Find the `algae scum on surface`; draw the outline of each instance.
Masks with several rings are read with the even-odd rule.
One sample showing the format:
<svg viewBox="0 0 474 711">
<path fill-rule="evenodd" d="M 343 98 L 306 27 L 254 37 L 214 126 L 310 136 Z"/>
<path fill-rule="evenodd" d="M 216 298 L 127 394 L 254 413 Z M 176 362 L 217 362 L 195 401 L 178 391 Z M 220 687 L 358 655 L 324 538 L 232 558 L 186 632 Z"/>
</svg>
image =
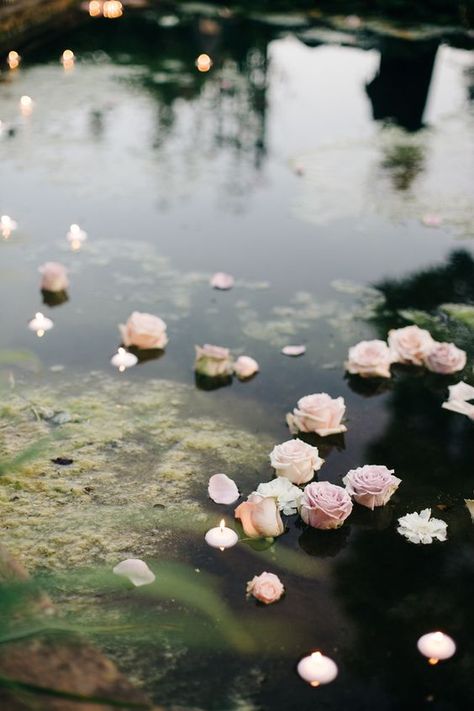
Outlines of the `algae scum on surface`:
<svg viewBox="0 0 474 711">
<path fill-rule="evenodd" d="M 6 470 L 1 478 L 2 543 L 29 569 L 67 569 L 75 566 L 114 562 L 123 557 L 171 556 L 180 546 L 180 534 L 170 522 L 184 522 L 189 530 L 201 531 L 207 520 L 205 506 L 208 477 L 217 471 L 224 471 L 242 484 L 242 477 L 255 478 L 271 447 L 268 438 L 251 434 L 232 425 L 229 421 L 196 414 L 206 405 L 202 394 L 187 386 L 160 380 L 150 380 L 145 384 L 95 373 L 80 380 L 33 388 L 21 394 L 17 388 L 5 399 L 1 413 L 0 458 L 4 460 L 20 453 L 38 441 L 38 452 L 18 470 Z"/>
</svg>

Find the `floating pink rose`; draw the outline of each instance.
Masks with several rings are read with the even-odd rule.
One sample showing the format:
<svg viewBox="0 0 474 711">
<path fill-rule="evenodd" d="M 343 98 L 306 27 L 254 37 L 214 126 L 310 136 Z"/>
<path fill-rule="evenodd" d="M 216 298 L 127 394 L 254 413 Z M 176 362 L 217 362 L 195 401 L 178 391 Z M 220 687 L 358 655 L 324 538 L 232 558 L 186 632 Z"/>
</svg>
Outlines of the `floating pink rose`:
<svg viewBox="0 0 474 711">
<path fill-rule="evenodd" d="M 239 379 L 244 380 L 249 378 L 256 374 L 259 370 L 259 366 L 256 360 L 248 356 L 239 356 L 233 365 L 233 368 L 235 373 Z"/>
<path fill-rule="evenodd" d="M 275 446 L 270 454 L 270 458 L 271 466 L 276 469 L 277 476 L 286 478 L 294 484 L 299 485 L 305 484 L 313 478 L 315 471 L 319 470 L 324 462 L 319 456 L 317 447 L 312 446 L 298 439 L 293 439 Z"/>
<path fill-rule="evenodd" d="M 323 482 L 314 482 L 306 486 L 304 490 L 301 505 L 300 514 L 304 522 L 315 528 L 322 529 L 336 529 L 343 525 L 344 521 L 351 513 L 353 506 L 350 496 L 344 488 L 325 481 Z"/>
<path fill-rule="evenodd" d="M 196 357 L 194 366 L 194 370 L 199 374 L 210 377 L 218 377 L 231 375 L 233 371 L 233 364 L 229 349 L 208 344 L 201 346 L 195 346 L 196 353 Z"/>
<path fill-rule="evenodd" d="M 219 473 L 210 477 L 208 485 L 208 489 L 209 497 L 215 502 L 221 504 L 233 504 L 239 497 L 239 492 L 235 482 L 223 473 Z"/>
<path fill-rule="evenodd" d="M 343 397 L 332 398 L 326 393 L 308 395 L 298 400 L 297 405 L 293 412 L 287 414 L 286 420 L 292 434 L 296 434 L 299 432 L 314 432 L 321 436 L 326 436 L 343 432 L 347 429 L 342 423 L 345 412 L 345 405 Z"/>
<path fill-rule="evenodd" d="M 213 288 L 221 290 L 227 290 L 231 289 L 234 285 L 234 278 L 232 275 L 222 272 L 217 272 L 211 277 L 210 284 Z"/>
<path fill-rule="evenodd" d="M 376 507 L 385 505 L 389 500 L 402 481 L 393 475 L 393 471 L 384 466 L 374 465 L 367 465 L 349 471 L 343 480 L 349 495 L 353 497 L 356 502 L 373 510 Z"/>
<path fill-rule="evenodd" d="M 458 348 L 452 343 L 441 343 L 435 342 L 433 347 L 425 357 L 425 365 L 430 371 L 441 374 L 451 374 L 460 371 L 465 367 L 467 359 L 466 352 Z"/>
<path fill-rule="evenodd" d="M 261 602 L 268 604 L 274 603 L 280 599 L 284 592 L 284 587 L 278 576 L 272 573 L 264 572 L 255 577 L 247 583 L 247 589 L 246 587 L 247 596 L 251 595 Z"/>
<path fill-rule="evenodd" d="M 351 374 L 356 374 L 365 378 L 376 377 L 391 378 L 390 367 L 393 359 L 391 355 L 390 350 L 385 342 L 380 340 L 372 340 L 370 341 L 362 341 L 349 349 L 348 358 L 345 364 L 346 370 Z"/>
<path fill-rule="evenodd" d="M 69 284 L 67 275 L 68 271 L 62 264 L 55 262 L 47 262 L 39 267 L 39 271 L 42 276 L 40 288 L 43 290 L 53 292 L 59 292 L 64 291 L 68 288 Z"/>
<path fill-rule="evenodd" d="M 420 328 L 414 324 L 403 328 L 390 330 L 388 337 L 388 344 L 393 356 L 394 361 L 407 364 L 419 365 L 423 365 L 425 357 L 433 347 L 435 342 L 428 331 Z"/>
<path fill-rule="evenodd" d="M 284 526 L 279 511 L 276 499 L 271 497 L 262 497 L 256 494 L 252 494 L 247 501 L 240 504 L 235 510 L 235 517 L 240 519 L 246 535 L 252 538 L 267 537 L 275 537 L 281 535 L 284 531 Z"/>
<path fill-rule="evenodd" d="M 164 349 L 168 342 L 168 338 L 166 332 L 167 327 L 165 322 L 160 318 L 151 314 L 134 311 L 128 319 L 126 325 L 120 324 L 119 327 L 123 344 L 127 347 L 133 346 L 143 349 Z"/>
</svg>

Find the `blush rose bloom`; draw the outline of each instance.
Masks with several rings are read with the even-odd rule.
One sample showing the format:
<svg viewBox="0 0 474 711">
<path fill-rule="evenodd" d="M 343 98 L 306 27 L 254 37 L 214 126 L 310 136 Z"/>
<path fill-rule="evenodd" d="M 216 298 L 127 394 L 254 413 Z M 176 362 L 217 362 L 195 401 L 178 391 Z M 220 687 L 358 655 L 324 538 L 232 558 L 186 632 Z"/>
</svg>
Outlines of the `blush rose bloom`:
<svg viewBox="0 0 474 711">
<path fill-rule="evenodd" d="M 424 361 L 426 366 L 430 371 L 441 374 L 451 374 L 460 371 L 465 367 L 467 359 L 466 352 L 456 347 L 453 343 L 440 342 L 435 342 L 433 347 L 426 356 Z"/>
<path fill-rule="evenodd" d="M 143 349 L 164 349 L 168 342 L 168 338 L 166 332 L 167 327 L 165 322 L 160 318 L 151 314 L 134 311 L 128 319 L 126 325 L 120 324 L 119 327 L 123 343 L 126 347 L 133 346 Z"/>
<path fill-rule="evenodd" d="M 389 500 L 402 481 L 393 475 L 393 471 L 382 465 L 366 465 L 349 471 L 343 480 L 349 495 L 353 497 L 356 502 L 373 510 L 376 507 L 385 505 Z"/>
<path fill-rule="evenodd" d="M 345 432 L 347 428 L 342 424 L 342 420 L 345 413 L 345 405 L 343 397 L 332 398 L 326 393 L 308 395 L 298 400 L 297 406 L 292 413 L 288 413 L 286 417 L 287 423 L 292 434 L 313 432 L 321 436 L 325 436 Z"/>
<path fill-rule="evenodd" d="M 305 487 L 301 504 L 300 514 L 304 522 L 315 528 L 322 529 L 335 529 L 340 527 L 351 513 L 353 506 L 350 496 L 344 488 L 326 481 L 322 482 L 313 482 Z"/>
<path fill-rule="evenodd" d="M 277 476 L 289 479 L 293 484 L 300 485 L 307 483 L 313 478 L 314 472 L 320 469 L 324 461 L 319 455 L 317 447 L 312 446 L 298 439 L 293 439 L 275 446 L 270 454 L 270 458 L 271 466 L 276 470 Z"/>
<path fill-rule="evenodd" d="M 210 377 L 218 377 L 231 375 L 233 371 L 233 363 L 231 358 L 229 349 L 208 344 L 201 346 L 195 346 L 196 354 L 194 369 L 198 374 Z"/>
<path fill-rule="evenodd" d="M 394 360 L 401 363 L 417 365 L 423 365 L 425 357 L 433 347 L 435 343 L 429 331 L 422 329 L 415 325 L 411 325 L 403 328 L 389 330 L 388 343 Z"/>
<path fill-rule="evenodd" d="M 234 514 L 236 518 L 240 519 L 246 535 L 252 538 L 267 537 L 275 537 L 281 535 L 284 531 L 284 526 L 281 518 L 276 499 L 272 497 L 263 497 L 253 493 L 247 500 L 239 505 L 235 510 Z"/>
<path fill-rule="evenodd" d="M 261 602 L 268 604 L 274 603 L 280 599 L 284 592 L 284 587 L 278 576 L 272 573 L 264 572 L 258 576 L 254 576 L 252 580 L 248 581 L 246 590 L 247 596 L 251 595 Z"/>
<path fill-rule="evenodd" d="M 39 267 L 39 271 L 42 276 L 40 288 L 43 290 L 53 292 L 59 292 L 64 291 L 68 288 L 69 284 L 67 275 L 68 271 L 62 264 L 55 262 L 47 262 Z"/>
<path fill-rule="evenodd" d="M 348 359 L 345 364 L 346 371 L 352 374 L 357 374 L 364 378 L 376 377 L 391 378 L 390 367 L 393 360 L 389 347 L 383 340 L 372 340 L 370 341 L 362 341 L 349 349 L 348 355 Z"/>
<path fill-rule="evenodd" d="M 248 356 L 242 355 L 234 362 L 233 367 L 234 371 L 236 375 L 239 379 L 244 380 L 249 378 L 256 374 L 259 370 L 259 366 L 256 360 Z"/>
</svg>

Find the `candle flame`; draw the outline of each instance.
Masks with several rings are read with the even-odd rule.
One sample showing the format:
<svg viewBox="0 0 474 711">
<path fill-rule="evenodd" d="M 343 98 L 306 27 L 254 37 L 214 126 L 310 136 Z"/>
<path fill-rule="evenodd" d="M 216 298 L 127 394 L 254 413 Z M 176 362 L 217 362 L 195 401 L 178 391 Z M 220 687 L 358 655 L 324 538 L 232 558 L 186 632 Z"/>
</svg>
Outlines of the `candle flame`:
<svg viewBox="0 0 474 711">
<path fill-rule="evenodd" d="M 37 312 L 35 315 L 35 318 L 39 320 L 42 320 L 44 317 L 42 313 L 41 312 Z"/>
<path fill-rule="evenodd" d="M 71 249 L 74 251 L 79 251 L 81 247 L 81 243 L 80 240 L 72 240 L 71 243 Z"/>
<path fill-rule="evenodd" d="M 222 532 L 224 532 L 225 525 L 225 521 L 226 520 L 222 519 L 219 525 L 221 533 Z"/>
<path fill-rule="evenodd" d="M 120 365 L 118 369 L 119 369 L 119 372 L 123 372 L 125 371 L 125 367 L 124 365 Z"/>
<path fill-rule="evenodd" d="M 122 355 L 123 354 L 126 352 L 124 348 L 120 347 L 118 349 L 118 353 Z"/>
<path fill-rule="evenodd" d="M 89 4 L 89 15 L 92 17 L 96 17 L 101 15 L 102 13 L 102 3 L 97 0 L 92 0 Z"/>
<path fill-rule="evenodd" d="M 213 67 L 213 62 L 210 56 L 206 54 L 200 54 L 197 58 L 195 62 L 196 68 L 201 72 L 207 72 Z"/>
<path fill-rule="evenodd" d="M 428 661 L 429 664 L 433 666 L 437 664 L 438 664 L 439 660 L 440 659 L 434 658 L 429 658 Z"/>
<path fill-rule="evenodd" d="M 315 651 L 317 652 L 313 652 L 311 655 L 312 658 L 318 659 L 322 657 L 322 655 L 320 651 Z"/>
<path fill-rule="evenodd" d="M 9 52 L 7 60 L 8 65 L 10 69 L 15 69 L 19 66 L 21 59 L 20 55 L 15 51 L 13 50 Z"/>
<path fill-rule="evenodd" d="M 319 686 L 320 684 L 320 682 L 318 681 L 314 681 L 310 682 L 310 685 L 315 688 Z"/>
<path fill-rule="evenodd" d="M 444 638 L 444 634 L 440 631 L 436 631 L 438 632 L 433 633 L 433 639 L 435 642 L 439 642 L 443 641 Z"/>
<path fill-rule="evenodd" d="M 220 546 L 219 548 L 222 552 L 223 550 L 224 552 L 225 548 Z"/>
</svg>

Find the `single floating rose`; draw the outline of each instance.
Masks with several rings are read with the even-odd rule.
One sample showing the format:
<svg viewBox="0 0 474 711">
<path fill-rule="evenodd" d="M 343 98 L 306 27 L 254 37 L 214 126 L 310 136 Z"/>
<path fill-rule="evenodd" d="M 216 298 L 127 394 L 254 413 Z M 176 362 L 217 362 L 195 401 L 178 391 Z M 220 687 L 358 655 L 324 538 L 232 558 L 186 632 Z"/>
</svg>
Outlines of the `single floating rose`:
<svg viewBox="0 0 474 711">
<path fill-rule="evenodd" d="M 300 501 L 302 496 L 302 491 L 285 477 L 277 476 L 274 480 L 264 483 L 258 485 L 256 492 L 252 492 L 251 496 L 270 497 L 274 498 L 277 502 L 278 508 L 286 515 L 291 515 L 296 513 L 300 505 Z"/>
<path fill-rule="evenodd" d="M 240 380 L 245 380 L 250 378 L 254 375 L 259 371 L 259 366 L 256 360 L 248 356 L 239 356 L 232 366 L 236 375 Z"/>
<path fill-rule="evenodd" d="M 271 604 L 278 601 L 284 593 L 284 587 L 278 576 L 272 573 L 264 572 L 258 576 L 254 576 L 251 580 L 247 582 L 246 592 L 247 596 L 251 595 L 264 604 Z"/>
<path fill-rule="evenodd" d="M 458 348 L 452 343 L 440 342 L 442 343 L 435 342 L 433 347 L 426 356 L 424 361 L 426 366 L 430 371 L 441 374 L 451 374 L 463 370 L 466 364 L 467 358 L 466 352 Z"/>
<path fill-rule="evenodd" d="M 373 510 L 376 507 L 384 506 L 389 500 L 400 484 L 401 480 L 393 475 L 393 471 L 384 466 L 374 465 L 367 465 L 349 471 L 343 480 L 349 495 L 353 497 L 356 502 Z"/>
<path fill-rule="evenodd" d="M 415 512 L 404 516 L 398 519 L 399 525 L 397 531 L 411 542 L 414 543 L 430 544 L 436 539 L 444 542 L 447 538 L 447 524 L 442 520 L 431 518 L 431 509 L 425 509 L 419 513 Z"/>
<path fill-rule="evenodd" d="M 195 346 L 196 354 L 194 369 L 196 373 L 209 377 L 221 377 L 231 375 L 233 371 L 233 363 L 231 358 L 229 349 L 208 344 L 201 346 Z"/>
<path fill-rule="evenodd" d="M 240 519 L 246 535 L 252 538 L 269 537 L 276 537 L 280 535 L 284 532 L 284 526 L 279 512 L 277 503 L 274 498 L 264 498 L 258 495 L 253 494 L 236 508 L 234 514 L 236 518 Z"/>
<path fill-rule="evenodd" d="M 326 393 L 308 395 L 298 400 L 297 406 L 292 413 L 288 413 L 286 417 L 287 423 L 292 434 L 296 434 L 300 432 L 308 433 L 313 432 L 321 436 L 327 436 L 344 432 L 348 429 L 342 423 L 346 408 L 343 397 L 332 398 Z"/>
<path fill-rule="evenodd" d="M 120 324 L 119 327 L 123 344 L 127 347 L 134 346 L 141 349 L 164 349 L 168 343 L 168 339 L 166 331 L 167 327 L 166 323 L 159 317 L 151 314 L 134 311 L 128 319 L 126 325 Z"/>
<path fill-rule="evenodd" d="M 378 377 L 387 378 L 391 378 L 390 366 L 393 361 L 392 355 L 389 348 L 385 342 L 380 340 L 375 339 L 370 341 L 362 341 L 349 349 L 348 358 L 345 364 L 346 371 L 352 374 L 356 374 L 364 378 Z"/>
<path fill-rule="evenodd" d="M 276 471 L 278 477 L 284 477 L 294 484 L 301 485 L 310 481 L 314 477 L 314 472 L 319 470 L 325 461 L 319 457 L 318 449 L 298 439 L 293 439 L 275 446 L 270 454 L 270 459 L 271 465 Z"/>
<path fill-rule="evenodd" d="M 428 331 L 420 328 L 414 324 L 403 328 L 390 330 L 388 337 L 388 344 L 393 356 L 394 361 L 406 364 L 411 364 L 419 366 L 423 365 L 425 357 L 433 347 L 435 342 Z"/>
<path fill-rule="evenodd" d="M 235 482 L 223 473 L 219 473 L 210 477 L 208 485 L 208 492 L 209 496 L 215 503 L 222 504 L 233 504 L 239 497 L 239 492 Z"/>
<path fill-rule="evenodd" d="M 353 506 L 350 496 L 344 488 L 326 481 L 322 482 L 315 482 L 307 485 L 304 490 L 301 504 L 300 515 L 305 523 L 317 529 L 336 529 L 340 527 L 351 513 Z"/>
<path fill-rule="evenodd" d="M 212 277 L 210 281 L 210 285 L 215 289 L 222 290 L 230 290 L 234 285 L 234 278 L 232 275 L 222 272 L 216 272 Z"/>
<path fill-rule="evenodd" d="M 47 262 L 39 267 L 39 271 L 42 276 L 40 288 L 43 290 L 51 292 L 58 292 L 65 291 L 69 285 L 67 274 L 68 270 L 62 264 L 55 262 Z"/>
<path fill-rule="evenodd" d="M 454 385 L 448 387 L 449 393 L 448 400 L 442 403 L 443 408 L 466 416 L 472 420 L 474 420 L 474 405 L 468 401 L 474 400 L 474 387 L 462 381 Z"/>
<path fill-rule="evenodd" d="M 288 345 L 283 347 L 281 351 L 282 354 L 291 357 L 297 357 L 303 355 L 306 351 L 306 346 L 302 345 Z"/>
<path fill-rule="evenodd" d="M 137 587 L 153 583 L 155 580 L 155 576 L 146 563 L 140 559 L 126 559 L 114 567 L 113 570 L 114 574 L 128 578 L 132 584 Z"/>
</svg>

